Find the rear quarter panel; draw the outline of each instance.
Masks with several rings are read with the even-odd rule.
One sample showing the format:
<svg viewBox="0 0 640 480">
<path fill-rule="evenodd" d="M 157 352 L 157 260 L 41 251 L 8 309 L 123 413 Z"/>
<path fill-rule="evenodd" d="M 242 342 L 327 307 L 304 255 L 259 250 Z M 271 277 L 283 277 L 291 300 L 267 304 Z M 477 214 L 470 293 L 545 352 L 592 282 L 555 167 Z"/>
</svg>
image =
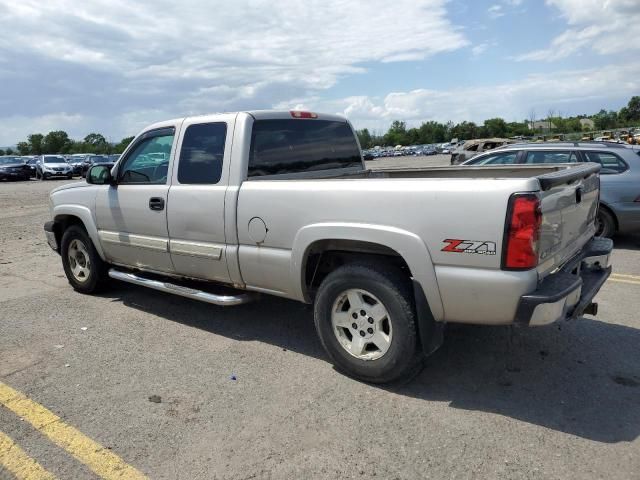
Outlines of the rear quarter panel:
<svg viewBox="0 0 640 480">
<path fill-rule="evenodd" d="M 430 282 L 428 274 L 419 279 L 431 304 L 434 293 L 441 298 L 432 308 L 437 318 L 452 321 L 468 321 L 471 316 L 493 316 L 502 309 L 513 310 L 523 289 L 531 288 L 531 274 L 507 275 L 500 268 L 502 241 L 508 199 L 514 191 L 534 191 L 538 185 L 536 179 L 340 179 L 336 180 L 272 180 L 244 181 L 239 192 L 237 212 L 238 238 L 240 246 L 240 267 L 243 279 L 248 286 L 301 300 L 301 273 L 290 267 L 298 250 L 306 249 L 304 242 L 296 244 L 296 238 L 301 230 L 312 225 L 338 223 L 343 225 L 374 226 L 379 229 L 395 229 L 419 239 L 425 246 L 424 255 L 411 253 L 405 260 L 412 270 L 424 272 L 430 269 L 435 273 Z M 447 238 L 495 243 L 495 255 L 443 251 Z M 248 224 L 256 216 L 265 222 L 268 230 L 265 240 L 258 245 L 249 235 Z M 336 229 L 326 228 L 326 239 L 336 238 Z M 505 323 L 505 319 L 496 317 L 490 322 Z M 499 282 L 487 282 L 492 274 Z M 398 251 L 401 246 L 385 245 Z M 478 271 L 487 272 L 485 276 L 477 275 Z M 489 291 L 496 296 L 489 298 Z"/>
</svg>

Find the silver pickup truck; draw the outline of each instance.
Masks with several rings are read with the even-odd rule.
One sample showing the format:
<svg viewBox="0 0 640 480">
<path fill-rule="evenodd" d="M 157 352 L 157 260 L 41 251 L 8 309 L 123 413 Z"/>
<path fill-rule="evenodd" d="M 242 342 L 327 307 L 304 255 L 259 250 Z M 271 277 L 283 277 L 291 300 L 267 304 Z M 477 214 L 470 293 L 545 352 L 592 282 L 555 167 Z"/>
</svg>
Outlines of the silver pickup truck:
<svg viewBox="0 0 640 480">
<path fill-rule="evenodd" d="M 313 304 L 316 330 L 328 355 L 337 367 L 358 379 L 373 382 L 390 382 L 418 371 L 424 357 L 439 347 L 446 322 L 492 325 L 543 325 L 597 311 L 593 298 L 610 274 L 611 241 L 594 237 L 599 191 L 599 165 L 590 164 L 367 170 L 353 128 L 343 117 L 305 112 L 252 111 L 176 119 L 151 125 L 138 135 L 112 169 L 100 164 L 91 168 L 84 183 L 68 184 L 52 191 L 50 198 L 52 220 L 44 226 L 49 245 L 61 255 L 64 270 L 72 288 L 83 293 L 97 292 L 111 278 L 222 306 L 239 305 L 266 293 Z"/>
</svg>

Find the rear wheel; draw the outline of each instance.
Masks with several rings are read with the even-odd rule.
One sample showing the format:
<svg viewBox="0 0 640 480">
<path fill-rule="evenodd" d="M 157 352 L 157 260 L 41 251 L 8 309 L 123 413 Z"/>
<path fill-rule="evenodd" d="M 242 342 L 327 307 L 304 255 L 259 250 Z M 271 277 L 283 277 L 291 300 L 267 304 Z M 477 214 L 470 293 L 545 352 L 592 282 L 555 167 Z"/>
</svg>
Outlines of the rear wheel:
<svg viewBox="0 0 640 480">
<path fill-rule="evenodd" d="M 108 279 L 106 263 L 101 259 L 88 235 L 84 229 L 77 225 L 72 225 L 63 233 L 61 244 L 61 254 L 63 266 L 66 275 L 69 282 L 75 290 L 84 293 L 95 293 L 102 289 L 106 284 Z"/>
<path fill-rule="evenodd" d="M 614 234 L 616 229 L 616 225 L 615 220 L 610 212 L 605 209 L 601 207 L 598 211 L 598 215 L 596 219 L 596 236 L 603 237 L 610 237 Z"/>
<path fill-rule="evenodd" d="M 350 264 L 339 268 L 327 276 L 319 288 L 315 303 L 314 313 L 316 328 L 323 346 L 336 367 L 352 377 L 372 383 L 386 383 L 407 378 L 418 372 L 422 362 L 416 331 L 416 320 L 409 280 L 399 271 L 371 264 Z"/>
</svg>

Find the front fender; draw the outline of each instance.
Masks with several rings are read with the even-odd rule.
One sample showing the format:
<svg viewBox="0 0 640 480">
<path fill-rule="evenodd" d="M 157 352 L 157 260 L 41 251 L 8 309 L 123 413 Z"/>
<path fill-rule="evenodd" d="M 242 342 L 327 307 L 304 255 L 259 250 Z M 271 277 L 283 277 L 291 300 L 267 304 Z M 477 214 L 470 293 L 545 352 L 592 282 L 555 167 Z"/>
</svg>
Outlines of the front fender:
<svg viewBox="0 0 640 480">
<path fill-rule="evenodd" d="M 106 260 L 101 244 L 99 240 L 98 232 L 94 217 L 90 209 L 86 206 L 69 204 L 61 204 L 53 207 L 53 220 L 58 221 L 63 215 L 73 216 L 79 218 L 82 222 L 98 253 L 103 260 Z"/>
<path fill-rule="evenodd" d="M 298 298 L 304 298 L 304 261 L 311 245 L 318 241 L 333 240 L 344 240 L 359 241 L 378 244 L 392 249 L 400 255 L 409 267 L 413 278 L 421 285 L 435 320 L 440 321 L 444 319 L 444 311 L 434 268 L 429 251 L 422 239 L 412 232 L 389 226 L 369 224 L 347 223 L 336 223 L 332 222 L 308 225 L 299 230 L 294 239 L 292 248 L 291 277 Z"/>
</svg>

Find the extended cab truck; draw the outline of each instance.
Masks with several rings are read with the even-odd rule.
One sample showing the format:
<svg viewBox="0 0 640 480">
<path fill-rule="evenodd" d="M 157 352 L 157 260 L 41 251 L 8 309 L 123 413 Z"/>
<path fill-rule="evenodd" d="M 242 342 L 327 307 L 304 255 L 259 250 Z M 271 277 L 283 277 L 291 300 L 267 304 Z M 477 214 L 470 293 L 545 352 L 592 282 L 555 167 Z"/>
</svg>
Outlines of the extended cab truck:
<svg viewBox="0 0 640 480">
<path fill-rule="evenodd" d="M 594 237 L 599 190 L 598 164 L 588 164 L 407 169 L 366 170 L 356 137 L 349 122 L 337 116 L 300 112 L 254 111 L 178 119 L 152 125 L 138 135 L 111 170 L 102 164 L 90 168 L 86 183 L 69 184 L 51 191 L 51 221 L 44 226 L 49 243 L 60 254 L 68 282 L 79 292 L 94 293 L 112 278 L 219 305 L 235 305 L 253 300 L 258 292 L 314 304 L 316 330 L 330 358 L 342 370 L 361 380 L 386 383 L 417 371 L 423 357 L 439 346 L 445 322 L 496 325 L 540 325 L 597 311 L 592 299 L 610 274 L 611 241 Z"/>
</svg>

